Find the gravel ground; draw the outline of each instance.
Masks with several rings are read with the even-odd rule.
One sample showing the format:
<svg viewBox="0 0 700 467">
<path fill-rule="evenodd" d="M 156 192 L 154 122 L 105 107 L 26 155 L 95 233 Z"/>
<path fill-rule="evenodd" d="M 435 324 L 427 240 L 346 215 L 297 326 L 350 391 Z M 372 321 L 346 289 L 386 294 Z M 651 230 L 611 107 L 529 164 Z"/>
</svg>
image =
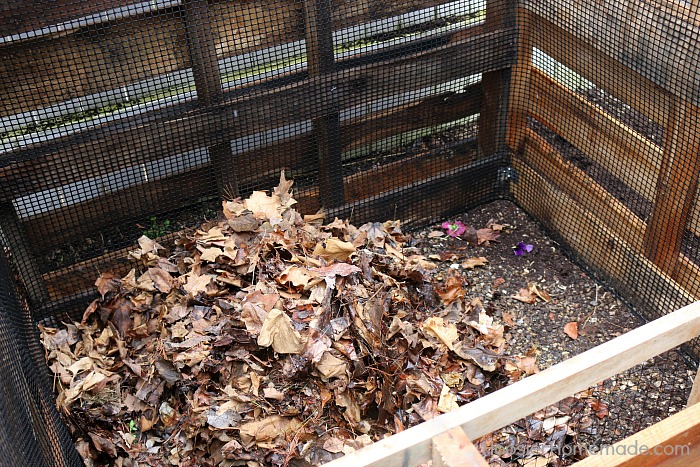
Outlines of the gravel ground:
<svg viewBox="0 0 700 467">
<path fill-rule="evenodd" d="M 540 369 L 545 369 L 642 325 L 644 321 L 635 314 L 610 291 L 598 283 L 564 255 L 561 246 L 547 237 L 540 227 L 512 202 L 498 201 L 481 207 L 455 218 L 477 229 L 494 222 L 504 226 L 499 241 L 488 246 L 472 246 L 462 239 L 449 237 L 429 238 L 429 232 L 440 229 L 439 225 L 416 232 L 418 243 L 425 255 L 442 255 L 440 266 L 446 273 L 449 268 L 461 267 L 461 263 L 469 257 L 486 257 L 489 261 L 487 266 L 463 271 L 470 283 L 468 293 L 471 298 L 481 298 L 485 306 L 499 311 L 505 322 L 513 322 L 509 332 L 510 354 L 528 354 L 536 356 Z M 677 351 L 670 351 L 624 373 L 606 380 L 585 394 L 585 398 L 599 400 L 606 411 L 593 419 L 596 423 L 579 430 L 570 427 L 566 442 L 592 446 L 614 443 L 684 408 L 695 375 Z M 538 299 L 534 304 L 522 303 L 510 297 L 531 283 L 552 296 L 548 303 Z M 534 247 L 531 253 L 521 256 L 514 255 L 512 247 L 521 241 Z M 528 459 L 492 460 L 492 465 L 525 465 L 535 457 Z M 524 420 L 493 435 L 511 437 L 522 428 Z M 571 322 L 578 322 L 578 339 L 573 339 L 564 332 L 564 326 Z M 550 465 L 565 465 L 577 459 L 550 459 Z M 562 393 L 562 398 L 573 395 Z"/>
</svg>

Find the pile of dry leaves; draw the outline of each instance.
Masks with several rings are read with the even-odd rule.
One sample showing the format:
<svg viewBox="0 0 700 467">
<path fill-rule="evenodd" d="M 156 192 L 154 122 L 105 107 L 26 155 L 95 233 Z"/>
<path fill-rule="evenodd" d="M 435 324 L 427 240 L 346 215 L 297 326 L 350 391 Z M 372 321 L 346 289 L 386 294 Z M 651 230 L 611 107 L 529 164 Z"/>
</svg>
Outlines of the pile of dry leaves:
<svg viewBox="0 0 700 467">
<path fill-rule="evenodd" d="M 283 176 L 274 193 L 254 192 L 249 199 L 224 202 L 225 219 L 181 238 L 170 252 L 154 241 L 142 236 L 133 257 L 136 266 L 123 278 L 105 272 L 95 282 L 101 296 L 88 307 L 81 321 L 61 329 L 41 328 L 49 366 L 56 375 L 57 403 L 66 418 L 87 465 L 179 465 L 183 466 L 288 465 L 292 460 L 318 465 L 459 406 L 537 370 L 532 356 L 507 356 L 506 330 L 498 310 L 485 308 L 478 298 L 468 297 L 466 278 L 454 269 L 442 282 L 433 277 L 434 264 L 409 247 L 398 221 L 366 224 L 358 228 L 338 219 L 324 226 L 322 215 L 303 217 L 292 208 L 291 185 Z"/>
</svg>

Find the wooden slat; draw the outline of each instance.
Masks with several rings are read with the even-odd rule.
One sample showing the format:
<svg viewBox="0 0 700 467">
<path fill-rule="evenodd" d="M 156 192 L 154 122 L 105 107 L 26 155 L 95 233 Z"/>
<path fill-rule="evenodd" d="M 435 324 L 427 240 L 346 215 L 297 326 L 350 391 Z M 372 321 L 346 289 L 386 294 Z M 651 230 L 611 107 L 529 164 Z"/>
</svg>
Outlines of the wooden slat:
<svg viewBox="0 0 700 467">
<path fill-rule="evenodd" d="M 48 301 L 49 297 L 48 291 L 41 277 L 39 268 L 23 228 L 16 214 L 14 207 L 11 203 L 2 203 L 0 206 L 0 227 L 2 230 L 2 241 L 0 241 L 0 246 L 5 246 L 9 248 L 9 252 L 18 268 L 17 272 L 26 290 L 31 305 L 36 307 L 41 305 Z"/>
<path fill-rule="evenodd" d="M 79 295 L 88 296 L 87 292 L 95 290 L 94 283 L 102 272 L 113 272 L 120 276 L 125 275 L 135 265 L 127 259 L 129 252 L 134 251 L 136 247 L 126 247 L 119 250 L 105 254 L 99 257 L 81 262 L 51 273 L 47 273 L 42 276 L 50 294 L 52 301 L 57 301 L 63 298 Z M 167 246 L 185 232 L 179 231 L 155 239 L 164 246 Z"/>
<path fill-rule="evenodd" d="M 461 427 L 455 427 L 435 437 L 432 441 L 433 444 L 432 467 L 487 467 L 489 465 L 468 437 Z"/>
<path fill-rule="evenodd" d="M 594 384 L 679 345 L 700 334 L 700 303 L 694 303 L 543 371 L 468 404 L 452 412 L 437 417 L 326 464 L 329 467 L 348 467 L 367 466 L 386 467 L 414 465 L 431 460 L 431 439 L 460 425 L 470 439 L 476 439 L 575 393 L 588 388 Z"/>
<path fill-rule="evenodd" d="M 616 236 L 623 240 L 632 249 L 640 254 L 643 254 L 646 224 L 621 202 L 581 170 L 563 159 L 562 155 L 532 130 L 528 128 L 523 152 L 519 157 L 530 167 L 555 185 L 586 210 L 594 214 L 599 221 Z M 682 254 L 677 259 L 675 279 L 683 289 L 697 299 L 700 299 L 700 268 Z"/>
<path fill-rule="evenodd" d="M 153 181 L 108 194 L 33 217 L 23 222 L 27 238 L 38 252 L 46 251 L 74 240 L 79 240 L 91 235 L 108 226 L 117 226 L 141 220 L 151 215 L 157 215 L 180 208 L 184 208 L 199 200 L 216 195 L 217 189 L 210 165 L 190 170 L 174 176 Z"/>
<path fill-rule="evenodd" d="M 688 399 L 687 404 L 689 406 L 696 405 L 700 405 L 698 402 L 700 402 L 700 367 L 695 375 L 694 381 L 691 392 Z"/>
<path fill-rule="evenodd" d="M 611 446 L 594 456 L 589 457 L 572 465 L 579 467 L 683 467 L 696 464 L 700 456 L 700 405 L 696 404 L 649 427 Z"/>
<path fill-rule="evenodd" d="M 655 184 L 658 177 L 662 156 L 662 150 L 597 107 L 550 78 L 538 70 L 532 70 L 531 105 L 530 109 L 533 116 L 587 155 L 598 164 L 648 200 L 653 200 L 655 195 Z"/>
<path fill-rule="evenodd" d="M 616 288 L 630 300 L 634 305 L 659 311 L 678 308 L 694 301 L 694 297 L 685 290 L 651 262 L 608 228 L 592 213 L 586 210 L 560 189 L 543 178 L 520 160 L 514 158 L 513 165 L 519 175 L 519 182 L 511 186 L 516 200 L 525 210 L 540 219 L 569 245 L 583 262 L 604 274 Z M 645 290 L 640 292 L 637 287 L 644 283 Z"/>
<path fill-rule="evenodd" d="M 512 68 L 507 135 L 507 143 L 512 151 L 518 151 L 524 142 L 527 128 L 527 115 L 530 104 L 531 70 L 532 72 L 533 45 L 532 16 L 529 11 L 523 8 L 518 8 L 517 14 L 518 40 L 517 60 Z"/>
<path fill-rule="evenodd" d="M 579 0 L 575 2 L 568 0 L 551 0 L 546 2 L 532 1 L 524 2 L 524 6 L 543 18 L 567 31 L 621 64 L 635 71 L 648 80 L 689 103 L 696 104 L 700 93 L 700 70 L 691 64 L 700 62 L 700 48 L 695 46 L 700 29 L 682 15 L 678 16 L 669 11 L 663 11 L 643 0 Z M 610 72 L 599 64 L 599 75 Z M 627 82 L 622 81 L 618 86 L 632 86 Z"/>
<path fill-rule="evenodd" d="M 93 0 L 89 2 L 82 2 L 74 0 L 23 0 L 21 1 L 4 1 L 0 8 L 0 36 L 6 36 L 28 31 L 67 21 L 79 17 L 85 16 L 107 10 L 132 4 L 139 3 L 139 0 Z"/>
<path fill-rule="evenodd" d="M 483 33 L 437 49 L 397 59 L 338 72 L 252 96 L 233 99 L 221 107 L 202 113 L 184 113 L 175 118 L 165 116 L 160 112 L 143 117 L 127 126 L 121 123 L 55 142 L 39 149 L 27 149 L 5 156 L 22 162 L 0 170 L 0 199 L 14 198 L 33 192 L 55 187 L 105 173 L 117 167 L 129 166 L 241 136 L 311 119 L 332 112 L 339 103 L 341 109 L 351 107 L 377 99 L 426 87 L 484 71 L 491 71 L 509 66 L 514 57 L 512 42 L 514 30 L 504 30 L 491 33 Z"/>
<path fill-rule="evenodd" d="M 447 174 L 461 169 L 469 164 L 475 157 L 474 151 L 459 151 L 450 158 L 435 158 L 420 156 L 404 159 L 345 177 L 343 183 L 345 187 L 345 203 L 351 203 L 376 196 L 431 177 L 438 177 L 442 174 Z M 305 213 L 312 213 L 318 211 L 322 206 L 320 197 L 316 188 L 300 191 L 295 197 Z"/>
<path fill-rule="evenodd" d="M 107 226 L 142 219 L 151 215 L 157 215 L 186 205 L 198 199 L 214 195 L 216 191 L 212 185 L 212 169 L 208 164 L 171 177 L 153 181 L 29 218 L 22 223 L 27 236 L 36 251 L 43 251 L 92 234 Z M 481 84 L 473 84 L 460 93 L 445 93 L 429 97 L 409 106 L 373 114 L 344 122 L 342 129 L 342 145 L 344 151 L 350 151 L 372 142 L 410 131 L 455 121 L 478 113 L 481 105 Z M 311 135 L 305 135 L 281 141 L 276 144 L 236 155 L 237 159 L 251 161 L 237 168 L 241 183 L 258 186 L 275 183 L 282 169 L 302 173 L 315 167 L 315 144 Z"/>
<path fill-rule="evenodd" d="M 671 94 L 664 90 L 647 78 L 625 66 L 578 37 L 532 13 L 528 23 L 532 30 L 534 46 L 607 92 L 641 112 L 651 119 L 662 125 L 666 124 L 671 103 Z"/>
<path fill-rule="evenodd" d="M 672 276 L 676 276 L 676 263 L 680 253 L 683 239 L 697 194 L 698 180 L 700 173 L 700 139 L 696 133 L 700 115 L 700 108 L 678 101 L 675 106 L 673 116 L 666 130 L 666 137 L 664 143 L 664 156 L 656 187 L 656 197 L 652 213 L 649 220 L 645 240 L 645 254 L 663 270 L 668 271 Z"/>
</svg>

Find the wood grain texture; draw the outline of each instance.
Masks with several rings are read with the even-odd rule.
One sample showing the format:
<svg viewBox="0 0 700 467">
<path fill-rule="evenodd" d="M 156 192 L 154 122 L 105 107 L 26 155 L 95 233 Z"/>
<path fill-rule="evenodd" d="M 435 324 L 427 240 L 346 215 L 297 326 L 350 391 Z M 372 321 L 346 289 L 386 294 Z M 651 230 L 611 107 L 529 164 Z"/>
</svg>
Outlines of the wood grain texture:
<svg viewBox="0 0 700 467">
<path fill-rule="evenodd" d="M 508 107 L 511 76 L 511 67 L 500 70 L 482 73 L 483 99 L 483 105 L 479 119 L 479 142 L 482 154 L 486 156 L 504 152 L 507 148 L 506 140 Z M 486 0 L 486 16 L 484 25 L 485 31 L 490 32 L 505 28 L 514 28 L 516 24 L 516 3 L 511 0 Z"/>
<path fill-rule="evenodd" d="M 532 33 L 534 46 L 607 92 L 639 111 L 655 122 L 665 125 L 668 118 L 668 110 L 671 104 L 671 93 L 663 89 L 648 78 L 624 65 L 587 42 L 568 31 L 532 13 L 528 20 Z"/>
<path fill-rule="evenodd" d="M 511 151 L 516 151 L 521 148 L 526 136 L 527 124 L 527 117 L 530 105 L 532 61 L 533 57 L 533 45 L 532 16 L 528 10 L 518 7 L 517 16 L 518 38 L 517 59 L 512 68 L 510 89 L 508 121 L 506 140 Z"/>
<path fill-rule="evenodd" d="M 204 165 L 170 177 L 152 181 L 28 218 L 21 223 L 35 251 L 42 251 L 92 235 L 105 227 L 119 223 L 134 222 L 152 215 L 159 215 L 178 207 L 184 207 L 196 201 L 216 194 L 211 165 Z M 376 141 L 406 132 L 455 121 L 478 113 L 481 105 L 481 84 L 473 84 L 460 93 L 445 93 L 429 97 L 408 106 L 375 113 L 344 122 L 341 128 L 343 151 L 351 151 Z M 316 147 L 313 136 L 307 133 L 298 137 L 293 137 L 274 144 L 236 155 L 236 159 L 249 162 L 237 168 L 239 182 L 248 186 L 273 186 L 281 170 L 294 173 L 303 174 L 314 169 L 317 162 Z M 427 161 L 420 159 L 416 167 L 422 167 Z"/>
<path fill-rule="evenodd" d="M 664 143 L 664 155 L 656 185 L 656 195 L 645 238 L 645 254 L 663 270 L 668 271 L 672 276 L 676 275 L 675 265 L 680 254 L 683 238 L 687 228 L 696 224 L 688 225 L 696 198 L 700 171 L 700 139 L 696 132 L 700 114 L 699 108 L 677 100 L 673 112 L 673 116 L 666 130 L 666 137 Z"/>
<path fill-rule="evenodd" d="M 688 406 L 697 405 L 700 400 L 700 371 L 696 371 L 696 375 L 695 376 L 694 381 L 691 392 L 688 399 L 687 404 Z"/>
<path fill-rule="evenodd" d="M 631 246 L 600 221 L 598 217 L 569 197 L 563 190 L 544 178 L 520 160 L 514 158 L 513 165 L 519 174 L 519 181 L 511 186 L 517 202 L 532 215 L 542 220 L 546 227 L 555 232 L 577 255 L 581 260 L 608 279 L 631 303 L 662 314 L 667 311 L 679 308 L 693 302 L 695 298 L 649 260 L 640 252 Z M 644 284 L 645 290 L 638 290 L 639 285 Z"/>
<path fill-rule="evenodd" d="M 567 31 L 620 64 L 627 67 L 668 92 L 697 106 L 700 96 L 700 72 L 695 65 L 700 59 L 700 52 L 696 39 L 700 33 L 700 28 L 683 15 L 678 15 L 674 11 L 660 9 L 651 3 L 638 0 L 580 0 L 573 2 L 566 0 L 553 0 L 545 2 L 529 0 L 522 4 L 537 15 Z M 599 68 L 601 73 L 606 73 L 607 69 Z M 621 86 L 630 84 L 622 82 Z"/>
<path fill-rule="evenodd" d="M 700 403 L 695 405 L 665 419 L 613 445 L 606 451 L 594 456 L 589 457 L 572 465 L 579 467 L 683 467 L 697 464 L 700 454 Z"/>
<path fill-rule="evenodd" d="M 122 168 L 224 141 L 325 115 L 339 108 L 348 108 L 389 96 L 403 93 L 477 73 L 509 67 L 514 57 L 512 42 L 515 30 L 478 34 L 436 49 L 396 59 L 339 71 L 280 88 L 230 100 L 208 111 L 187 110 L 187 106 L 149 113 L 132 120 L 97 128 L 41 146 L 10 153 L 6 157 L 17 162 L 0 170 L 0 199 L 10 199 L 34 192 L 56 187 L 106 173 L 118 167 Z M 86 159 L 85 154 L 95 155 Z"/>
<path fill-rule="evenodd" d="M 539 121 L 560 135 L 568 142 L 583 152 L 598 164 L 646 199 L 653 200 L 655 196 L 655 187 L 662 161 L 662 149 L 649 141 L 594 105 L 550 78 L 540 71 L 533 68 L 530 107 L 531 114 Z"/>
<path fill-rule="evenodd" d="M 468 437 L 461 427 L 455 427 L 433 438 L 433 454 L 432 459 L 433 463 L 433 467 L 487 467 L 489 465 Z"/>
<path fill-rule="evenodd" d="M 365 466 L 388 467 L 414 465 L 430 460 L 432 456 L 432 438 L 460 425 L 470 439 L 475 439 L 504 426 L 618 373 L 685 342 L 700 334 L 700 303 L 694 303 L 543 371 L 470 403 L 454 411 L 435 418 L 326 464 L 330 467 L 350 467 Z"/>
</svg>

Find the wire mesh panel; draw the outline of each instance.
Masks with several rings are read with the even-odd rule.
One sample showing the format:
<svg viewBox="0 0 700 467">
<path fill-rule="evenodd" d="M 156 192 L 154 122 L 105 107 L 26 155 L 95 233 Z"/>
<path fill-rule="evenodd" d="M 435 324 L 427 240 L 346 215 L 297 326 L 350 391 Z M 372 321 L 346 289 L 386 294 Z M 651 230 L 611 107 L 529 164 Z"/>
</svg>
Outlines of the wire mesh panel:
<svg viewBox="0 0 700 467">
<path fill-rule="evenodd" d="M 589 267 L 601 274 L 650 320 L 696 299 L 698 265 L 692 260 L 697 198 L 698 159 L 697 117 L 694 90 L 697 66 L 685 58 L 697 48 L 698 32 L 695 7 L 674 2 L 585 2 L 575 5 L 557 1 L 545 3 L 522 2 L 525 25 L 520 66 L 525 78 L 511 96 L 520 108 L 516 163 L 522 176 L 513 191 L 516 200 L 550 227 Z"/>
<path fill-rule="evenodd" d="M 7 2 L 0 10 L 0 236 L 17 300 L 8 295 L 0 346 L 6 346 L 12 378 L 0 399 L 7 409 L 17 400 L 40 404 L 27 412 L 7 412 L 28 426 L 36 426 L 36 408 L 50 423 L 18 448 L 37 465 L 48 452 L 63 452 L 67 463 L 76 458 L 64 431 L 47 405 L 48 384 L 26 355 L 43 365 L 34 334 L 36 323 L 59 325 L 76 321 L 105 289 L 95 278 L 106 271 L 123 278 L 135 265 L 128 255 L 142 235 L 166 245 L 190 240 L 202 224 L 222 217 L 222 199 L 230 202 L 276 185 L 282 173 L 293 182 L 299 213 L 351 219 L 353 223 L 394 219 L 410 229 L 497 199 L 511 198 L 544 226 L 572 255 L 650 320 L 691 302 L 700 294 L 700 210 L 697 205 L 698 163 L 698 3 L 669 0 L 646 1 L 410 0 L 156 0 L 50 1 Z M 101 457 L 110 449 L 91 440 Z"/>
</svg>

